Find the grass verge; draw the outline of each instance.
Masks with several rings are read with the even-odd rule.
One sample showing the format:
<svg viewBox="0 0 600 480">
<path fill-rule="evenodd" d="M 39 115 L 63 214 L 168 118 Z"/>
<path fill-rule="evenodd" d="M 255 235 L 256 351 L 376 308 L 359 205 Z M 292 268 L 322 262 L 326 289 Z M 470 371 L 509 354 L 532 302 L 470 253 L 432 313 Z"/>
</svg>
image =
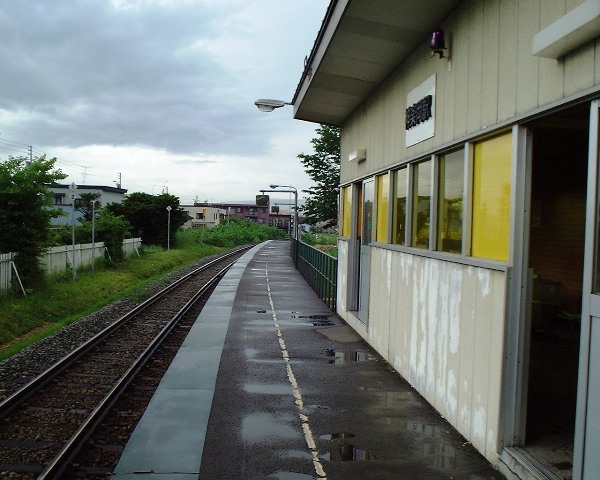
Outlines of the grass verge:
<svg viewBox="0 0 600 480">
<path fill-rule="evenodd" d="M 79 270 L 74 282 L 69 274 L 50 278 L 45 285 L 29 294 L 26 298 L 19 296 L 0 296 L 0 360 L 10 357 L 27 346 L 57 331 L 78 319 L 91 313 L 114 301 L 135 291 L 159 278 L 210 255 L 221 252 L 225 248 L 202 244 L 193 244 L 181 249 L 164 250 L 155 248 L 145 249 L 140 257 L 132 257 L 113 268 L 98 266 L 94 274 L 89 270 Z"/>
</svg>

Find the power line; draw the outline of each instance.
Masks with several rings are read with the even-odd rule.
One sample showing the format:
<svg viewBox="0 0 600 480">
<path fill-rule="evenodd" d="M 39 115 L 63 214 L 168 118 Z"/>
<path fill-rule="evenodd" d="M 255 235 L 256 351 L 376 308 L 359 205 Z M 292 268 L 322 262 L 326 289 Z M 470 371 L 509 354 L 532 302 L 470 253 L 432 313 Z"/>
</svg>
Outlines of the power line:
<svg viewBox="0 0 600 480">
<path fill-rule="evenodd" d="M 0 149 L 12 152 L 20 153 L 23 156 L 28 156 L 30 162 L 33 160 L 33 154 L 34 146 L 30 145 L 3 137 L 0 140 Z M 43 155 L 45 153 L 40 150 L 36 148 L 36 153 L 39 152 Z"/>
<path fill-rule="evenodd" d="M 115 172 L 106 170 L 102 170 L 98 171 L 93 167 L 70 161 L 59 158 L 56 158 L 56 165 L 58 168 L 67 167 L 71 168 L 75 167 L 83 169 L 83 173 L 69 173 L 68 177 L 75 177 L 80 174 L 84 175 L 82 184 L 86 184 L 86 178 L 91 177 L 102 179 L 109 185 L 115 183 Z M 47 153 L 31 145 L 2 137 L 0 137 L 0 149 L 22 155 L 28 157 L 28 160 L 33 160 Z M 132 187 L 146 190 L 150 189 L 154 192 L 155 189 L 168 193 L 168 187 L 163 180 L 156 183 L 149 183 L 136 180 L 138 179 L 128 177 L 128 184 Z M 87 172 L 91 167 L 95 170 L 93 173 Z M 121 184 L 121 173 L 117 173 L 119 180 Z M 33 151 L 37 154 L 35 158 L 33 156 Z"/>
</svg>

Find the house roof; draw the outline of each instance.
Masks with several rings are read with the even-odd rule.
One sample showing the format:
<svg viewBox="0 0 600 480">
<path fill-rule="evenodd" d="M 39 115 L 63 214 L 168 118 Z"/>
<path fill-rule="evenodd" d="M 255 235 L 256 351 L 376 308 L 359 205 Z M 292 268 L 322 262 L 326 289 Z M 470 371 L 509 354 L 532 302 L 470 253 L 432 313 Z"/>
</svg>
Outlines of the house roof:
<svg viewBox="0 0 600 480">
<path fill-rule="evenodd" d="M 99 190 L 105 192 L 109 192 L 121 194 L 127 194 L 127 189 L 120 188 L 111 186 L 93 185 L 77 185 L 77 191 L 86 190 Z M 50 188 L 54 190 L 60 189 L 61 190 L 70 190 L 70 184 L 53 184 Z"/>
<path fill-rule="evenodd" d="M 425 41 L 428 45 L 432 32 L 461 0 L 331 0 L 313 48 L 305 63 L 305 68 L 292 101 L 295 119 L 338 126 L 384 81 L 411 52 Z"/>
</svg>

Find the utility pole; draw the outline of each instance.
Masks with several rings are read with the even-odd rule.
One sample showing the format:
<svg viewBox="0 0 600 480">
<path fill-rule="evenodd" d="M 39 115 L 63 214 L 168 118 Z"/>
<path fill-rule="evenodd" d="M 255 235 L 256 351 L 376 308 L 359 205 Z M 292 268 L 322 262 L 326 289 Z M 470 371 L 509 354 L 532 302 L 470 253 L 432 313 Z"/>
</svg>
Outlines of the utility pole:
<svg viewBox="0 0 600 480">
<path fill-rule="evenodd" d="M 75 248 L 75 204 L 77 185 L 73 182 L 69 187 L 70 192 L 70 197 L 72 204 L 72 266 L 72 281 L 75 282 L 76 276 Z"/>
<path fill-rule="evenodd" d="M 167 206 L 166 209 L 168 213 L 168 219 L 167 238 L 167 245 L 169 251 L 170 249 L 170 224 L 171 212 L 172 208 L 171 206 Z"/>
</svg>

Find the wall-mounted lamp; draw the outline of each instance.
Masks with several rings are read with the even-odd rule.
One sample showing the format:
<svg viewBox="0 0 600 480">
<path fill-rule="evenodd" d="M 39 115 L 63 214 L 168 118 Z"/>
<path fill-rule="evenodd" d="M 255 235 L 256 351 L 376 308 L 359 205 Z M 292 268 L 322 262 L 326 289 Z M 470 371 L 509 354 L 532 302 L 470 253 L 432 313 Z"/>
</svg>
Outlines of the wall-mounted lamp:
<svg viewBox="0 0 600 480">
<path fill-rule="evenodd" d="M 446 58 L 450 61 L 450 51 L 446 44 L 446 40 L 445 35 L 443 29 L 439 28 L 433 31 L 430 43 L 431 53 L 431 58 L 438 54 L 440 59 L 442 58 Z M 445 57 L 444 52 L 446 51 L 447 55 Z"/>
</svg>

